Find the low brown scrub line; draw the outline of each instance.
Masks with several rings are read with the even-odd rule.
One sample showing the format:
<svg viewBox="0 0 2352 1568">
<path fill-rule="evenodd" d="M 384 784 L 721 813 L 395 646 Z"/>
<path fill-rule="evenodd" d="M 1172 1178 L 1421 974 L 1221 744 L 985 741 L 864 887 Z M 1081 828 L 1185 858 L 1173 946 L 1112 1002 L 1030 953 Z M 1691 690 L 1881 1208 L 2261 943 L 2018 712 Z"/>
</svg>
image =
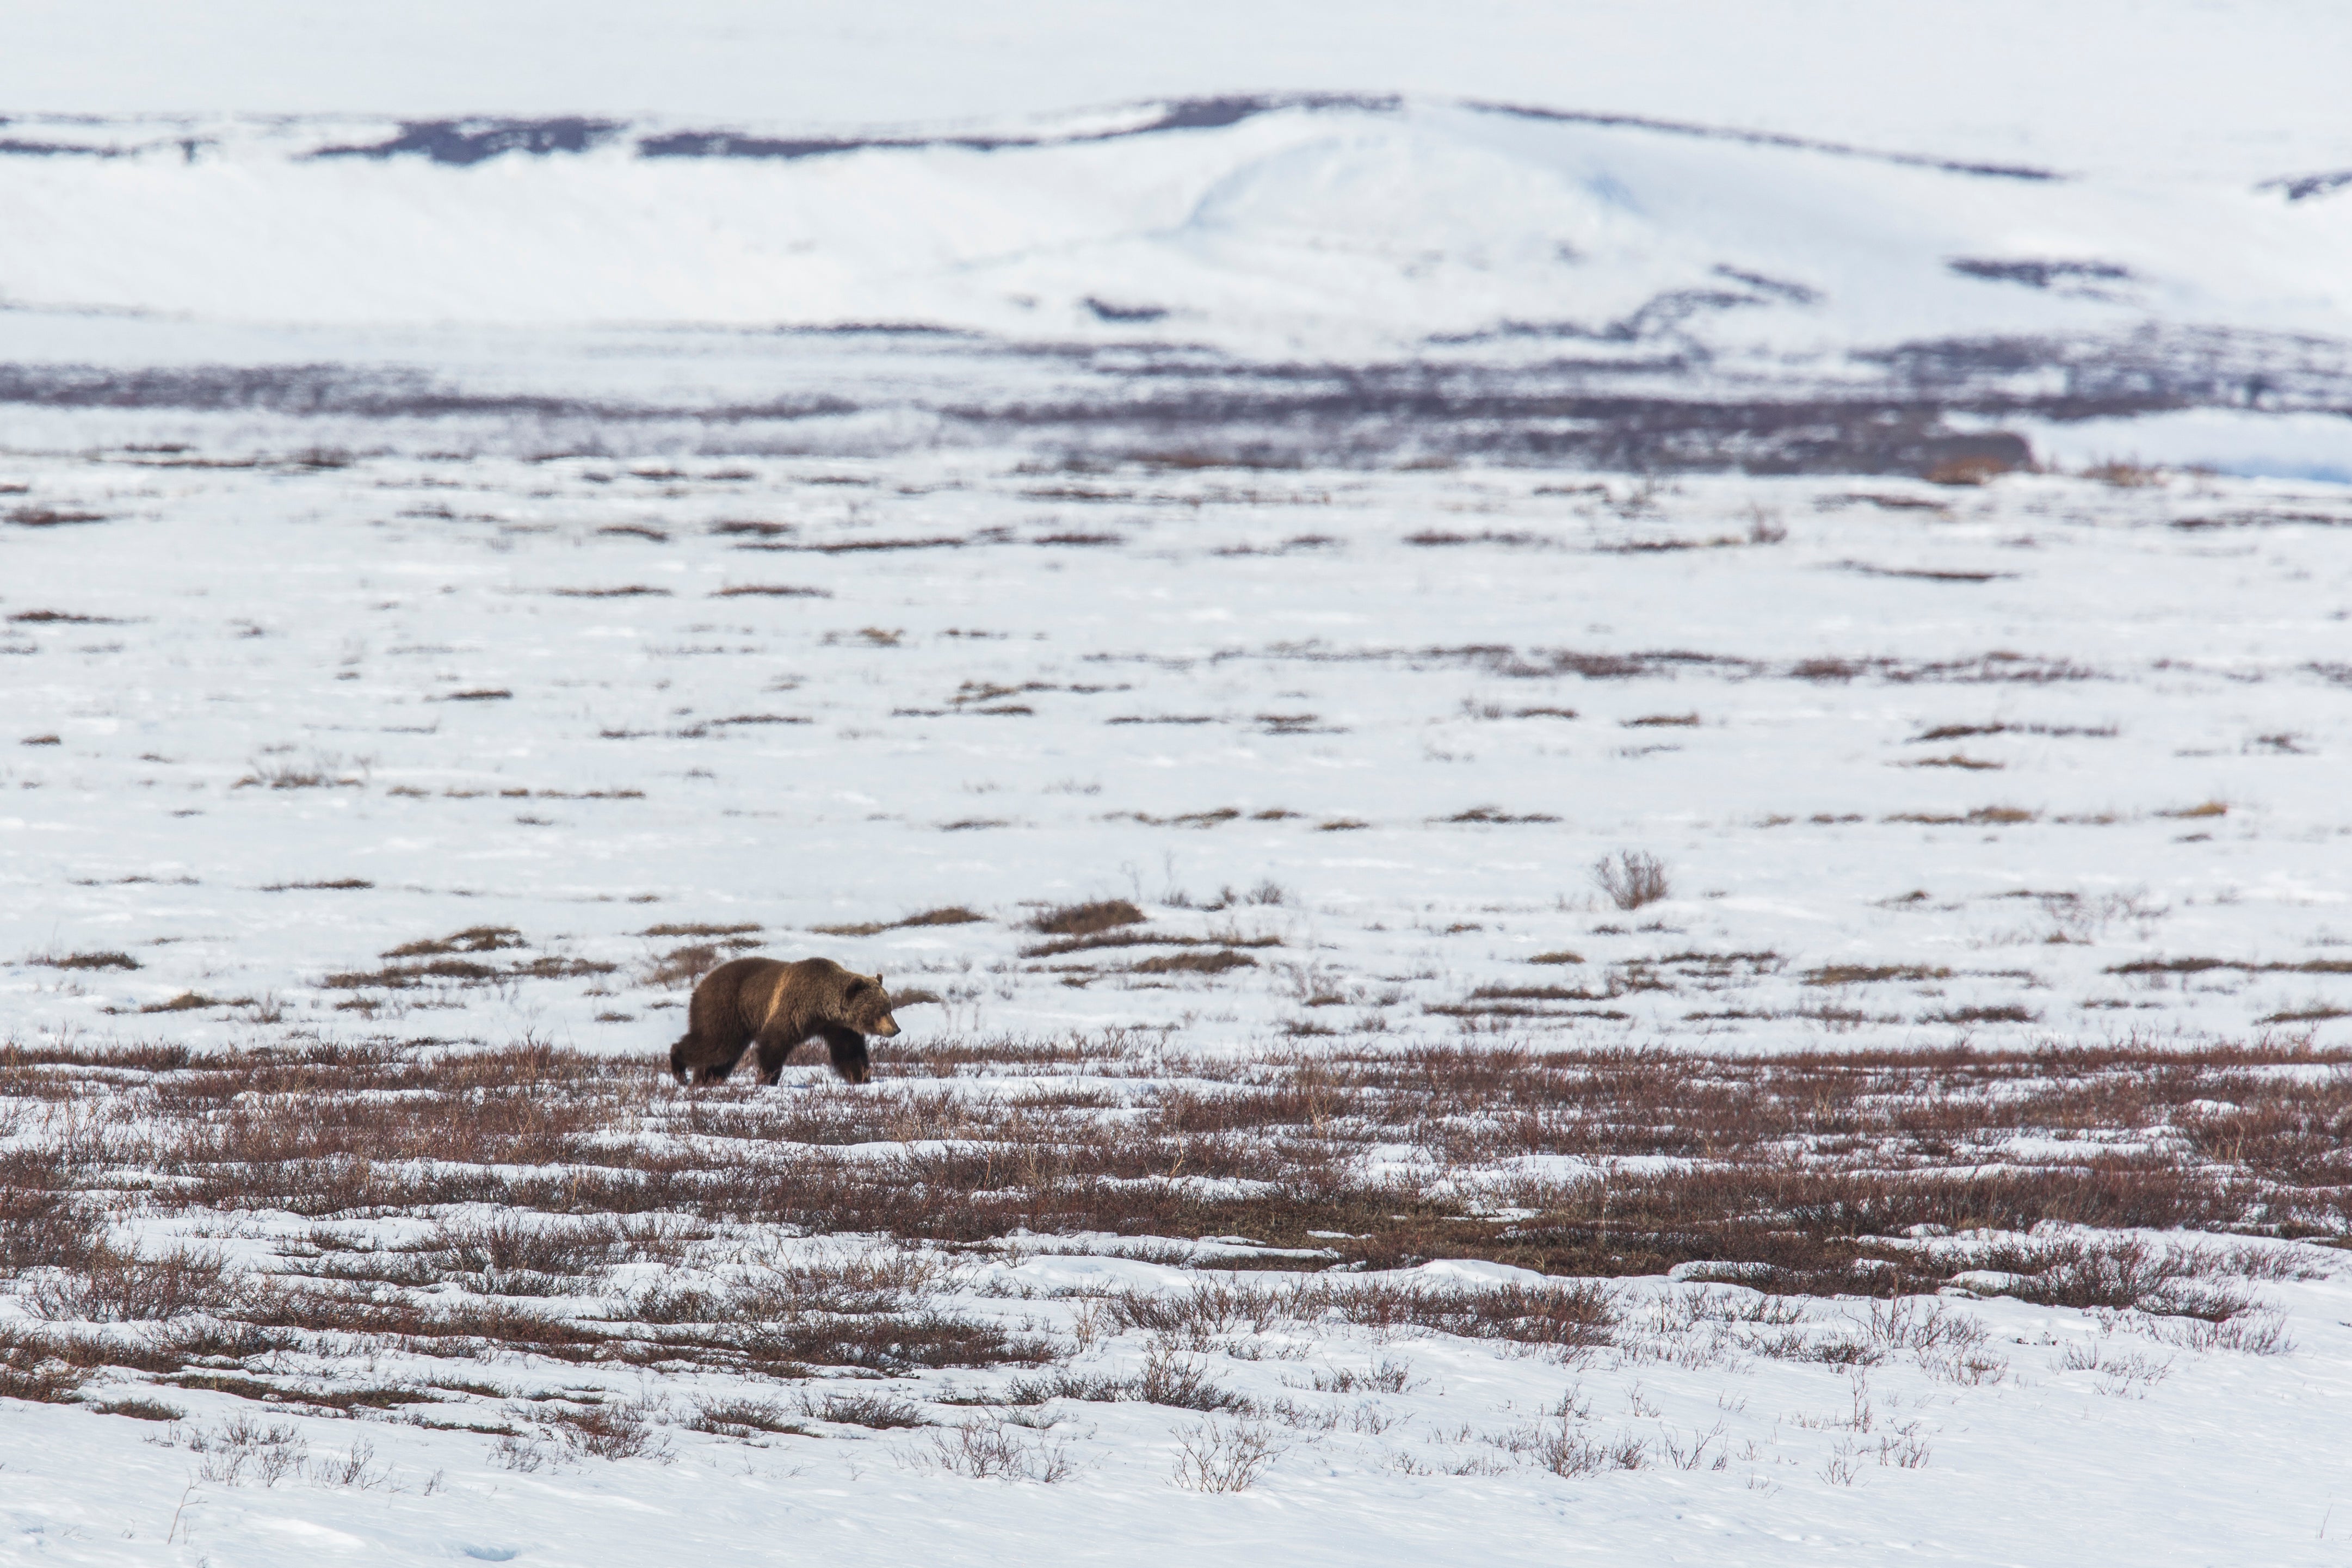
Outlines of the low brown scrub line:
<svg viewBox="0 0 2352 1568">
<path fill-rule="evenodd" d="M 197 1254 L 136 1258 L 110 1245 L 101 1216 L 127 1193 L 149 1215 L 289 1212 L 318 1217 L 416 1214 L 459 1203 L 584 1218 L 451 1223 L 396 1255 L 318 1248 L 292 1267 L 320 1281 L 420 1285 L 446 1279 L 496 1299 L 561 1295 L 624 1258 L 676 1256 L 677 1237 L 729 1224 L 778 1224 L 812 1235 L 890 1236 L 970 1247 L 1025 1230 L 1192 1238 L 1234 1235 L 1360 1268 L 1473 1257 L 1580 1277 L 1654 1274 L 1681 1263 L 1751 1263 L 1774 1289 L 1931 1289 L 1953 1272 L 1906 1240 L 1913 1226 L 2026 1231 L 2043 1224 L 2341 1236 L 2352 1224 L 2352 1054 L 2272 1045 L 2170 1054 L 2112 1047 L 2002 1057 L 1961 1049 L 1753 1058 L 1632 1051 L 1536 1053 L 1506 1046 L 1179 1059 L 1149 1037 L 1032 1044 L 934 1041 L 863 1088 L 677 1089 L 646 1061 L 593 1057 L 535 1046 L 478 1052 L 413 1044 L 194 1055 L 144 1047 L 0 1052 L 0 1097 L 22 1106 L 70 1101 L 93 1132 L 0 1159 L 1 1270 L 66 1272 L 32 1287 L 75 1320 L 246 1310 Z M 1372 1145 L 1416 1145 L 1468 1180 L 1423 1184 L 1365 1177 Z M 1532 1183 L 1511 1174 L 1523 1155 L 1588 1156 L 1605 1172 L 1573 1183 Z M 1664 1170 L 1606 1171 L 1633 1155 L 1678 1161 Z M 2054 1155 L 2016 1151 L 2027 1140 L 2074 1144 Z M 1028 1080 L 1000 1092 L 999 1069 Z"/>
</svg>

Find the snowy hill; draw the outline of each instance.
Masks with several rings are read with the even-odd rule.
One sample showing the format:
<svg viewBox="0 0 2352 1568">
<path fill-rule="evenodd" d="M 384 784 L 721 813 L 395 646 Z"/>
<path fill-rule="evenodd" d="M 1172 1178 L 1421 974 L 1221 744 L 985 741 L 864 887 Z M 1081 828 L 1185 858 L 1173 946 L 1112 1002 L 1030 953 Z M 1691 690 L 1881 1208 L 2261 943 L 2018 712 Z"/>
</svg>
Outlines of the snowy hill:
<svg viewBox="0 0 2352 1568">
<path fill-rule="evenodd" d="M 625 412 L 644 451 L 876 449 L 974 438 L 1120 455 L 1181 445 L 1299 461 L 1439 452 L 1654 466 L 1921 471 L 1999 428 L 2049 454 L 2143 455 L 2254 472 L 2343 473 L 2352 351 L 2352 186 L 2332 181 L 2107 174 L 1499 101 L 1294 92 L 1160 100 L 1090 111 L 880 130 L 672 118 L 24 117 L 0 130 L 0 394 L 19 405 L 289 411 L 374 422 L 292 439 L 367 445 L 399 438 L 385 416 L 492 415 L 470 437 L 513 450 L 572 449 L 576 426 Z M 117 426 L 121 439 L 183 438 L 186 426 Z"/>
<path fill-rule="evenodd" d="M 0 235 L 0 296 L 19 310 L 109 310 L 238 322 L 778 325 L 917 324 L 1023 340 L 1195 342 L 1252 357 L 1561 353 L 1608 361 L 1656 355 L 1662 345 L 1773 356 L 1958 336 L 2118 332 L 2148 321 L 2352 339 L 2352 195 L 2202 181 L 2072 177 L 2046 169 L 1495 103 L 1300 95 L 1175 100 L 1046 120 L 853 135 L 781 126 L 580 119 L 383 122 L 196 118 L 12 124 L 0 149 L 0 201 L 26 217 Z"/>
</svg>

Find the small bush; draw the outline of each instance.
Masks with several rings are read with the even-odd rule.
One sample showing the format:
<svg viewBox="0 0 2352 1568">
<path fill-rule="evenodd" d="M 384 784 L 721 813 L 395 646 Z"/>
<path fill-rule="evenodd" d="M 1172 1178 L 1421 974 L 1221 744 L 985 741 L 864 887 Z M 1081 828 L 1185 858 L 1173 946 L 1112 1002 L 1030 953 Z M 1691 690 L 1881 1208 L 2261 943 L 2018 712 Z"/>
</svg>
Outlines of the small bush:
<svg viewBox="0 0 2352 1568">
<path fill-rule="evenodd" d="M 158 1321 L 221 1305 L 231 1292 L 220 1257 L 181 1247 L 150 1259 L 101 1247 L 86 1261 L 35 1286 L 27 1302 L 38 1315 L 53 1320 L 75 1320 L 97 1322 Z"/>
<path fill-rule="evenodd" d="M 22 1150 L 0 1152 L 0 1276 L 37 1268 L 71 1268 L 81 1266 L 100 1245 L 103 1223 L 96 1208 L 66 1190 L 68 1173 L 64 1162 L 53 1152 Z"/>
<path fill-rule="evenodd" d="M 979 1421 L 955 1426 L 932 1436 L 929 1457 L 940 1468 L 971 1479 L 1023 1479 L 1051 1485 L 1068 1479 L 1076 1470 L 1065 1446 L 1019 1435 L 1020 1429 L 1002 1421 Z"/>
<path fill-rule="evenodd" d="M 705 943 L 681 945 L 648 963 L 641 977 L 646 985 L 674 989 L 690 987 L 724 960 L 719 947 Z"/>
<path fill-rule="evenodd" d="M 1171 1479 L 1176 1486 L 1189 1490 L 1221 1493 L 1243 1491 L 1254 1485 L 1263 1469 L 1280 1455 L 1284 1447 L 1272 1429 L 1260 1422 L 1242 1421 L 1229 1424 L 1209 1421 L 1179 1435 L 1180 1452 Z"/>
<path fill-rule="evenodd" d="M 781 1404 L 739 1398 L 702 1403 L 686 1425 L 689 1429 L 743 1438 L 755 1432 L 781 1435 L 811 1435 L 803 1424 L 788 1419 Z"/>
<path fill-rule="evenodd" d="M 600 1402 L 575 1408 L 548 1406 L 548 1415 L 559 1428 L 562 1438 L 573 1452 L 606 1459 L 646 1458 L 667 1464 L 672 1458 L 669 1437 L 656 1427 L 651 1417 L 652 1407 L 644 1400 L 619 1404 Z"/>
<path fill-rule="evenodd" d="M 1604 857 L 1592 866 L 1593 881 L 1619 910 L 1629 911 L 1669 897 L 1671 889 L 1665 867 L 1658 858 L 1647 852 L 1628 849 L 1612 858 Z"/>
<path fill-rule="evenodd" d="M 280 1422 L 265 1427 L 247 1415 L 240 1415 L 215 1428 L 197 1430 L 185 1438 L 187 1447 L 204 1457 L 197 1472 L 198 1479 L 231 1486 L 255 1484 L 269 1489 L 289 1477 L 300 1475 L 309 1450 L 297 1427 Z"/>
<path fill-rule="evenodd" d="M 803 1395 L 802 1412 L 812 1418 L 839 1425 L 853 1425 L 877 1430 L 919 1427 L 933 1425 L 917 1406 L 906 1401 L 886 1395 L 830 1394 L 820 1400 Z"/>
<path fill-rule="evenodd" d="M 0 1396 L 37 1403 L 73 1403 L 80 1388 L 95 1375 L 97 1370 L 83 1354 L 67 1360 L 67 1353 L 79 1348 L 40 1333 L 0 1326 Z"/>
</svg>

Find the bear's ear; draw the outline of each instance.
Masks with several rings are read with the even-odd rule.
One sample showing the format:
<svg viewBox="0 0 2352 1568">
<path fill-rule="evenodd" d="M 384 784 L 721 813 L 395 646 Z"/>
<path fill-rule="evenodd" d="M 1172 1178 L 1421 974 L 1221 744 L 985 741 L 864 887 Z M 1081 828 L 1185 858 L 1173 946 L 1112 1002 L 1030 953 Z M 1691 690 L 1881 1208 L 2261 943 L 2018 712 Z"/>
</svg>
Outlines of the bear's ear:
<svg viewBox="0 0 2352 1568">
<path fill-rule="evenodd" d="M 883 990 L 887 993 L 887 989 L 882 973 L 878 972 L 872 976 L 874 983 L 877 988 Z"/>
</svg>

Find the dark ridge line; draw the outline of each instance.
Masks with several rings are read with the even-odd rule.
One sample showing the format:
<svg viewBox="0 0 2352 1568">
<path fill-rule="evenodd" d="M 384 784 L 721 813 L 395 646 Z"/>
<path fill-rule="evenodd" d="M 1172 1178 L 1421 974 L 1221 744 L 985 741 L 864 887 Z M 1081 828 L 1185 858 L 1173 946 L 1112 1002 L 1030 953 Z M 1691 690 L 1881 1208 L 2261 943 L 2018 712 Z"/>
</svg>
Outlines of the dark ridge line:
<svg viewBox="0 0 2352 1568">
<path fill-rule="evenodd" d="M 111 158 L 124 155 L 130 149 L 115 147 L 10 139 L 0 139 L 0 155 L 41 156 L 76 155 Z"/>
<path fill-rule="evenodd" d="M 722 130 L 678 131 L 639 137 L 635 151 L 642 158 L 719 158 L 795 160 L 871 150 L 950 148 L 983 152 L 1097 143 L 1172 131 L 1223 129 L 1283 109 L 1357 110 L 1377 114 L 1398 113 L 1409 100 L 1400 94 L 1299 92 L 1232 94 L 1144 101 L 1133 107 L 1159 104 L 1159 114 L 1138 123 L 1099 131 L 987 133 L 763 136 Z M 444 164 L 468 166 L 511 151 L 539 155 L 590 151 L 627 131 L 625 121 L 570 116 L 538 120 L 490 117 L 400 121 L 400 133 L 378 143 L 327 146 L 303 155 L 308 158 L 365 157 L 379 159 L 415 153 Z M 1550 122 L 1626 129 L 1835 154 L 1979 177 L 2048 182 L 2068 177 L 2050 169 L 1885 151 L 1780 132 L 1714 126 L 1640 115 L 1553 109 L 1481 100 L 1448 100 L 1474 112 Z M 2287 189 L 2291 202 L 2352 182 L 2352 174 L 2270 183 Z M 104 148 L 26 142 L 18 150 L 119 155 Z M 0 142 L 0 153 L 18 145 Z"/>
<path fill-rule="evenodd" d="M 303 156 L 308 160 L 361 156 L 381 160 L 404 153 L 420 153 L 438 163 L 464 167 L 517 150 L 540 157 L 553 153 L 583 153 L 622 133 L 626 122 L 578 117 L 558 117 L 543 120 L 476 119 L 401 121 L 400 134 L 381 142 L 361 145 L 336 145 L 316 149 Z"/>
<path fill-rule="evenodd" d="M 1670 289 L 1654 296 L 1626 316 L 1600 326 L 1573 321 L 1527 321 L 1507 318 L 1489 327 L 1470 331 L 1431 334 L 1423 340 L 1435 346 L 1459 346 L 1516 339 L 1564 340 L 1622 344 L 1672 337 L 1683 322 L 1705 312 L 1772 304 L 1775 298 L 1810 303 L 1820 298 L 1801 286 L 1773 284 L 1766 279 L 1764 290 L 1745 292 L 1704 289 Z M 1716 272 L 1747 281 L 1749 277 L 1717 266 Z M 1706 357 L 1693 347 L 1685 353 Z"/>
<path fill-rule="evenodd" d="M 440 386 L 413 370 L 360 373 L 338 364 L 244 366 L 215 365 L 123 372 L 96 366 L 0 364 L 0 403 L 82 408 L 261 409 L 278 414 L 393 418 L 494 415 L 628 422 L 683 418 L 717 422 L 770 419 L 785 420 L 858 413 L 864 406 L 826 394 L 767 402 L 682 408 L 525 394 L 470 394 Z"/>
<path fill-rule="evenodd" d="M 725 132 L 680 132 L 640 139 L 636 148 L 641 158 L 713 157 L 792 160 L 870 150 L 918 150 L 940 146 L 984 152 L 1102 142 L 1169 131 L 1225 128 L 1261 114 L 1290 108 L 1316 110 L 1355 108 L 1376 113 L 1397 111 L 1404 100 L 1399 96 L 1327 93 L 1234 95 L 1166 100 L 1158 118 L 1135 125 L 1097 132 L 997 135 L 755 137 Z"/>
<path fill-rule="evenodd" d="M 2302 176 L 2284 176 L 2260 183 L 2254 187 L 2257 191 L 2282 190 L 2290 204 L 2326 195 L 2352 184 L 2352 169 Z"/>
<path fill-rule="evenodd" d="M 1978 163 L 1939 158 L 1927 154 L 1886 152 L 1785 133 L 1718 127 L 1634 115 L 1554 110 L 1490 101 L 1465 100 L 1462 106 L 1473 110 L 1540 121 L 1643 129 L 1675 134 L 1827 153 L 1970 175 L 2036 182 L 2059 182 L 2069 177 L 2053 171 L 2034 166 Z"/>
<path fill-rule="evenodd" d="M 2080 279 L 2108 281 L 2135 280 L 2136 275 L 2127 268 L 2113 263 L 2097 261 L 1951 258 L 1945 263 L 1948 271 L 1981 280 L 2012 282 L 2041 289 L 2047 289 L 2055 282 Z"/>
<path fill-rule="evenodd" d="M 791 325 L 745 330 L 758 334 L 857 337 L 862 336 L 914 336 L 963 340 L 983 340 L 988 335 L 976 330 L 918 321 L 860 321 L 810 325 Z M 698 331 L 705 329 L 690 328 L 681 330 Z"/>
</svg>

